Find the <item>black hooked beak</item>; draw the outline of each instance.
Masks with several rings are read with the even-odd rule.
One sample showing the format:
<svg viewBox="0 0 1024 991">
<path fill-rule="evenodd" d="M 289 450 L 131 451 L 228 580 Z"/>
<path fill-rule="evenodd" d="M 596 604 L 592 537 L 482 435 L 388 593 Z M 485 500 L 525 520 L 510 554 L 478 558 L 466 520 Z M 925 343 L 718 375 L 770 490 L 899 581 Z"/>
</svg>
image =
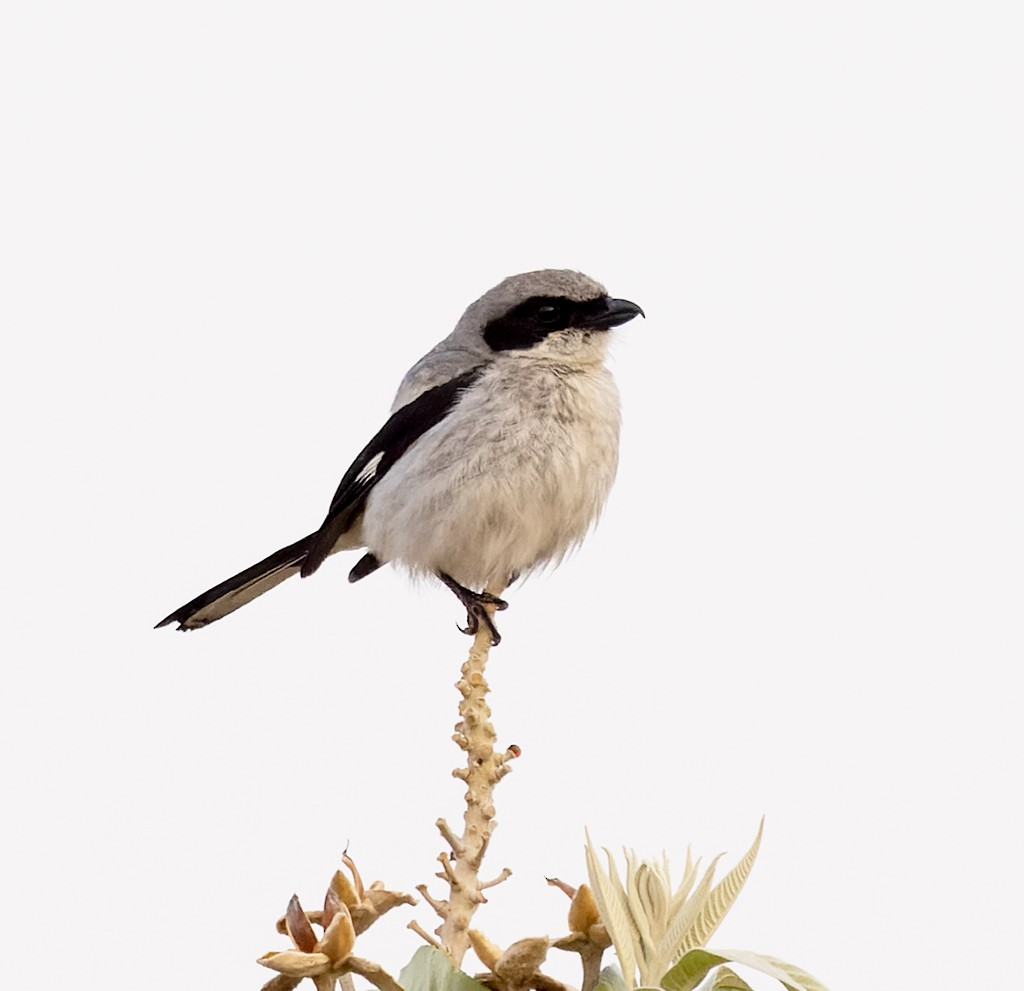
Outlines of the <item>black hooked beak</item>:
<svg viewBox="0 0 1024 991">
<path fill-rule="evenodd" d="M 645 317 L 644 312 L 640 306 L 628 300 L 606 297 L 601 300 L 597 301 L 596 312 L 588 316 L 586 324 L 588 328 L 606 330 L 623 324 L 638 316 Z"/>
</svg>

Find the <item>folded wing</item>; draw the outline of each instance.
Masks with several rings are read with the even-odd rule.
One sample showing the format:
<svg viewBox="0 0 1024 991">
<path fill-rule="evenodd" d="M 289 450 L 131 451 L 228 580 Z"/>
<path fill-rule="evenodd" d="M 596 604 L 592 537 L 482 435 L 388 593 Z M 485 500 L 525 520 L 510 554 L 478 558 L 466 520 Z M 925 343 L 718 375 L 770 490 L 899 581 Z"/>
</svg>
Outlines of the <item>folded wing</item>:
<svg viewBox="0 0 1024 991">
<path fill-rule="evenodd" d="M 201 594 L 163 619 L 157 627 L 177 622 L 182 630 L 200 628 L 230 613 L 297 573 L 307 576 L 317 570 L 349 528 L 358 520 L 370 491 L 412 444 L 428 430 L 442 421 L 457 404 L 460 394 L 478 378 L 486 364 L 481 364 L 423 393 L 396 411 L 350 466 L 339 484 L 326 517 L 319 530 L 280 550 Z"/>
</svg>

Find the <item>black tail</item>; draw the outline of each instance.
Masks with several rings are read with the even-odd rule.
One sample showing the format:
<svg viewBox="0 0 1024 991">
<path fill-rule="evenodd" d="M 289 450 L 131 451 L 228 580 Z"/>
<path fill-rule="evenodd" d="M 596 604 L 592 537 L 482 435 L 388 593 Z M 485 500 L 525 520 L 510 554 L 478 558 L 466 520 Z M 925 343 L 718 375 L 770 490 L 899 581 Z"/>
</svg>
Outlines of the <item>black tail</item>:
<svg viewBox="0 0 1024 991">
<path fill-rule="evenodd" d="M 177 621 L 179 631 L 200 628 L 234 611 L 299 571 L 316 535 L 311 534 L 271 555 L 265 559 L 215 586 L 176 610 L 156 624 L 156 629 Z"/>
</svg>

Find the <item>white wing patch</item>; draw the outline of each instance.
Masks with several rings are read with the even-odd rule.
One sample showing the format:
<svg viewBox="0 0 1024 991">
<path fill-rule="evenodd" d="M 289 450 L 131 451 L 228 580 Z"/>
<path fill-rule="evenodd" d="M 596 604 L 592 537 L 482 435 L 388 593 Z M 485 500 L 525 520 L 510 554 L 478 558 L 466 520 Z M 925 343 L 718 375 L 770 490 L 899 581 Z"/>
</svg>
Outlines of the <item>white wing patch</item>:
<svg viewBox="0 0 1024 991">
<path fill-rule="evenodd" d="M 370 481 L 375 477 L 377 469 L 384 455 L 384 451 L 374 456 L 360 472 L 356 479 L 356 484 L 362 484 Z"/>
</svg>

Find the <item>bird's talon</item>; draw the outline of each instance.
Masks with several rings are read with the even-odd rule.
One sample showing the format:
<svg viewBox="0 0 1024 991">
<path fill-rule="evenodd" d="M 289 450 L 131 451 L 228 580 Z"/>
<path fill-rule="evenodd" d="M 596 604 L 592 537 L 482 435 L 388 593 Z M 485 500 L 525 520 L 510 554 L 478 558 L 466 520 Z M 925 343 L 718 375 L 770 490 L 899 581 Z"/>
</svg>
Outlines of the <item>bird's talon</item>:
<svg viewBox="0 0 1024 991">
<path fill-rule="evenodd" d="M 494 647 L 498 645 L 502 639 L 490 615 L 485 610 L 481 610 L 481 616 L 491 636 L 491 646 Z"/>
<path fill-rule="evenodd" d="M 467 626 L 464 628 L 458 627 L 463 634 L 471 636 L 475 636 L 479 630 L 479 616 L 472 610 L 467 610 Z"/>
<path fill-rule="evenodd" d="M 485 625 L 491 636 L 491 646 L 496 646 L 502 641 L 491 615 L 491 610 L 500 611 L 508 608 L 508 602 L 492 594 L 485 592 L 475 592 L 462 586 L 444 572 L 437 572 L 438 576 L 459 599 L 467 609 L 467 624 L 465 628 L 459 627 L 460 631 L 467 635 L 474 636 L 480 631 L 481 623 Z"/>
</svg>

